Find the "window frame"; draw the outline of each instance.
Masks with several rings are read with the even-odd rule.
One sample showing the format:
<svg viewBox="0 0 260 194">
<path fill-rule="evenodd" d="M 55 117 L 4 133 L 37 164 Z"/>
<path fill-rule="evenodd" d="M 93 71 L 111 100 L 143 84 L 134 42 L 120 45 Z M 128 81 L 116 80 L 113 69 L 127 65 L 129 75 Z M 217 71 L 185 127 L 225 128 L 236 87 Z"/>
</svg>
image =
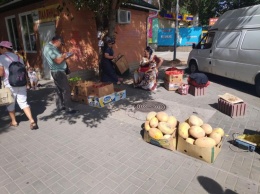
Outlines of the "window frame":
<svg viewBox="0 0 260 194">
<path fill-rule="evenodd" d="M 9 41 L 12 42 L 14 50 L 15 49 L 17 49 L 19 42 L 18 43 L 16 39 L 18 36 L 18 41 L 19 39 L 19 34 L 17 34 L 15 34 L 14 26 L 13 21 L 13 19 L 17 20 L 16 19 L 15 15 L 11 15 L 6 17 L 5 16 L 5 20 L 7 32 Z M 10 41 L 12 40 L 10 31 L 8 23 L 8 20 L 11 20 L 13 35 L 14 33 L 15 37 L 13 37 L 13 41 L 15 42 Z M 16 26 L 17 30 L 17 33 L 18 33 L 18 28 L 17 28 L 18 26 Z M 17 25 L 17 21 L 16 20 L 16 25 Z"/>
<path fill-rule="evenodd" d="M 249 29 L 251 30 L 246 30 L 243 37 L 241 44 L 241 50 L 246 51 L 250 51 L 248 50 L 253 51 L 259 51 L 260 49 L 256 48 L 246 48 L 244 42 L 245 44 L 246 37 L 247 39 L 249 35 L 250 36 L 248 32 L 253 32 L 251 31 L 256 32 L 260 32 L 260 30 L 256 29 Z M 256 45 L 258 44 L 254 44 L 252 45 Z M 249 45 L 251 45 L 250 43 Z"/>
<path fill-rule="evenodd" d="M 237 49 L 239 45 L 239 41 L 241 37 L 242 33 L 241 31 L 224 31 L 220 33 L 217 40 L 216 44 L 216 48 L 222 49 L 226 49 L 235 50 Z M 237 34 L 239 35 L 234 38 L 236 38 L 235 41 L 236 41 L 234 47 L 231 47 L 231 44 L 230 44 L 225 47 L 222 45 L 220 45 L 221 41 L 220 40 L 227 35 L 228 35 L 232 36 L 232 32 L 233 33 L 237 35 Z M 231 38 L 230 36 L 229 38 Z"/>
<path fill-rule="evenodd" d="M 28 20 L 27 16 L 30 15 L 32 15 L 32 12 L 30 11 L 26 12 L 24 12 L 19 14 L 19 18 L 21 29 L 22 36 L 23 46 L 24 50 L 28 53 L 37 53 L 37 48 L 34 49 L 36 50 L 27 50 L 26 46 L 24 45 L 26 45 L 26 41 L 24 36 L 25 32 L 24 34 L 25 30 L 23 29 L 22 20 L 22 16 L 26 16 L 27 29 L 28 27 Z M 31 42 L 31 39 L 29 36 L 30 45 L 31 49 L 33 46 Z M 35 39 L 36 39 L 36 36 L 34 31 L 33 31 Z M 35 24 L 33 21 L 33 25 Z M 36 44 L 35 46 L 35 48 L 37 44 L 35 43 Z"/>
</svg>

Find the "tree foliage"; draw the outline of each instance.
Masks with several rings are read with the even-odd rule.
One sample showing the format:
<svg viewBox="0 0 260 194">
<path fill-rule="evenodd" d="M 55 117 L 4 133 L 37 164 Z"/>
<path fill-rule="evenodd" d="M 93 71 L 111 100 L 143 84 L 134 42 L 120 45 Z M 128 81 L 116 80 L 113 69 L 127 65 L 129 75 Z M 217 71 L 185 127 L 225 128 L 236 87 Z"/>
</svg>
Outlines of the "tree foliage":
<svg viewBox="0 0 260 194">
<path fill-rule="evenodd" d="M 63 4 L 62 8 L 66 7 L 67 4 L 71 3 L 79 10 L 83 8 L 87 8 L 93 12 L 95 17 L 98 30 L 102 31 L 107 30 L 108 32 L 108 36 L 113 37 L 114 37 L 114 34 L 116 22 L 116 12 L 117 10 L 123 2 L 127 2 L 127 0 L 98 0 L 100 1 L 92 0 L 63 0 Z"/>
<path fill-rule="evenodd" d="M 225 12 L 226 11 L 230 10 L 244 7 L 251 6 L 255 5 L 260 4 L 260 0 L 224 0 L 226 1 L 221 1 L 219 2 L 219 6 L 217 7 L 217 11 L 221 14 Z"/>
</svg>

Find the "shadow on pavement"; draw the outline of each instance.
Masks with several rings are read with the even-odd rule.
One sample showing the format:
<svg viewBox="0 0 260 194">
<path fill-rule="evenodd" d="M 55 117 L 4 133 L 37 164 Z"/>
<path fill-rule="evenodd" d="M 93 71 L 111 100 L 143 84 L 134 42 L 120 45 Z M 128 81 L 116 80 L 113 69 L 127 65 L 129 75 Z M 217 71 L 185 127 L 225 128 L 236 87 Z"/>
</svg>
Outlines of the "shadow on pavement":
<svg viewBox="0 0 260 194">
<path fill-rule="evenodd" d="M 237 194 L 237 193 L 229 189 L 226 189 L 225 192 L 219 183 L 218 183 L 214 180 L 210 178 L 203 176 L 198 176 L 197 178 L 202 187 L 209 193 L 212 194 Z"/>
<path fill-rule="evenodd" d="M 207 75 L 210 81 L 217 83 L 224 86 L 229 87 L 242 92 L 255 96 L 257 96 L 255 89 L 255 86 L 253 85 L 242 82 L 235 80 L 219 76 L 207 73 Z"/>
</svg>

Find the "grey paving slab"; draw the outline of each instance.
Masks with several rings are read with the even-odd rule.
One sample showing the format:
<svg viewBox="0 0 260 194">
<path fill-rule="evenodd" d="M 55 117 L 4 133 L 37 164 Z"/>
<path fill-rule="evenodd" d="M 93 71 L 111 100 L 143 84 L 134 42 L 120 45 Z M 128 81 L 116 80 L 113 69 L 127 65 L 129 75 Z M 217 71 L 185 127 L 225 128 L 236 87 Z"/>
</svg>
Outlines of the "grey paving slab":
<svg viewBox="0 0 260 194">
<path fill-rule="evenodd" d="M 54 86 L 51 81 L 40 81 L 44 85 L 39 91 L 28 91 L 28 99 L 39 125 L 40 129 L 35 131 L 29 130 L 29 125 L 23 113 L 18 108 L 17 117 L 20 126 L 16 128 L 8 127 L 9 120 L 5 107 L 0 107 L 0 193 L 14 193 L 19 194 L 40 193 L 44 194 L 55 193 L 71 194 L 76 193 L 98 193 L 102 194 L 143 193 L 159 193 L 163 194 L 172 193 L 215 193 L 219 191 L 223 193 L 245 193 L 260 194 L 260 157 L 259 152 L 243 152 L 235 146 L 231 144 L 233 139 L 232 135 L 237 132 L 242 133 L 246 130 L 260 131 L 260 100 L 255 95 L 253 86 L 208 75 L 212 84 L 206 89 L 206 95 L 199 97 L 188 95 L 182 96 L 175 92 L 168 91 L 160 84 L 156 92 L 151 92 L 135 89 L 131 85 L 125 84 L 116 87 L 126 88 L 127 98 L 117 102 L 108 107 L 99 109 L 76 103 L 73 104 L 81 113 L 77 115 L 65 115 L 55 112 Z M 215 127 L 223 127 L 226 134 L 221 152 L 213 164 L 209 164 L 175 151 L 170 151 L 144 142 L 141 135 L 141 126 L 144 121 L 146 114 L 135 110 L 134 105 L 147 100 L 151 100 L 163 103 L 167 106 L 166 112 L 175 116 L 180 121 L 184 121 L 192 114 L 197 114 L 206 122 Z M 246 115 L 240 118 L 233 118 L 218 111 L 217 106 L 218 95 L 229 92 L 243 99 L 247 104 Z M 159 74 L 159 82 L 163 84 L 163 69 Z M 170 60 L 169 53 L 157 53 Z M 183 59 L 188 56 L 186 52 L 179 55 Z M 164 65 L 162 69 L 168 68 Z"/>
</svg>

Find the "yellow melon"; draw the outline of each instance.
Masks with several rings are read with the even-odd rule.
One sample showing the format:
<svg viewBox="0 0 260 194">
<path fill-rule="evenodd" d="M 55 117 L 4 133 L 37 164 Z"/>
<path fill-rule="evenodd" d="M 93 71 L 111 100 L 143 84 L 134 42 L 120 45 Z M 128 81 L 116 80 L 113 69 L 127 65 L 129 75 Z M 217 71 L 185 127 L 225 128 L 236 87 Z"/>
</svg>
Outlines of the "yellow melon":
<svg viewBox="0 0 260 194">
<path fill-rule="evenodd" d="M 176 128 L 172 128 L 167 122 L 159 122 L 158 125 L 158 129 L 161 130 L 162 133 L 165 134 L 169 135 L 173 134 L 176 130 Z"/>
<path fill-rule="evenodd" d="M 213 132 L 208 136 L 211 138 L 215 140 L 216 144 L 215 145 L 219 144 L 221 140 L 221 134 L 217 132 Z"/>
<path fill-rule="evenodd" d="M 196 140 L 192 138 L 188 138 L 187 137 L 186 142 L 193 145 L 195 141 Z"/>
<path fill-rule="evenodd" d="M 222 138 L 224 135 L 224 130 L 221 128 L 214 128 L 212 132 L 212 133 L 215 132 L 219 133 L 221 136 Z"/>
<path fill-rule="evenodd" d="M 157 127 L 158 125 L 158 119 L 155 117 L 153 117 L 149 122 L 150 127 L 153 128 Z"/>
<path fill-rule="evenodd" d="M 167 122 L 168 121 L 168 117 L 169 117 L 167 113 L 160 111 L 162 112 L 158 112 L 156 115 L 157 119 L 161 122 Z"/>
<path fill-rule="evenodd" d="M 205 132 L 201 127 L 197 126 L 191 126 L 189 130 L 189 134 L 196 139 L 197 138 L 204 137 L 205 136 Z"/>
<path fill-rule="evenodd" d="M 197 139 L 196 139 L 194 144 L 198 146 L 199 147 L 206 148 L 210 148 L 214 147 L 216 142 L 212 138 L 206 137 L 202 137 Z"/>
<path fill-rule="evenodd" d="M 175 128 L 176 127 L 178 123 L 177 119 L 173 116 L 169 116 L 168 119 L 167 123 L 172 127 Z"/>
<path fill-rule="evenodd" d="M 192 126 L 199 126 L 203 125 L 203 123 L 202 118 L 201 120 L 198 116 L 192 115 L 191 115 L 188 120 L 189 125 Z"/>
<path fill-rule="evenodd" d="M 148 131 L 149 131 L 150 127 L 151 129 L 149 122 L 150 121 L 145 121 L 144 126 L 145 130 Z"/>
<path fill-rule="evenodd" d="M 213 132 L 211 131 L 213 130 L 211 126 L 209 124 L 203 123 L 205 124 L 201 125 L 201 128 L 205 131 L 206 135 L 208 135 Z"/>
<path fill-rule="evenodd" d="M 178 132 L 179 136 L 180 136 L 185 139 L 188 138 L 189 134 L 188 132 L 190 127 L 190 125 L 188 123 L 184 122 L 182 123 L 180 123 L 178 127 Z"/>
<path fill-rule="evenodd" d="M 165 135 L 164 134 L 163 139 L 168 139 L 172 136 L 170 135 Z"/>
<path fill-rule="evenodd" d="M 155 112 L 149 112 L 146 117 L 146 120 L 149 121 L 156 116 L 157 113 Z"/>
<path fill-rule="evenodd" d="M 155 139 L 162 139 L 163 138 L 163 134 L 162 133 L 159 129 L 155 128 L 150 128 L 149 132 L 148 130 L 150 136 Z"/>
</svg>

